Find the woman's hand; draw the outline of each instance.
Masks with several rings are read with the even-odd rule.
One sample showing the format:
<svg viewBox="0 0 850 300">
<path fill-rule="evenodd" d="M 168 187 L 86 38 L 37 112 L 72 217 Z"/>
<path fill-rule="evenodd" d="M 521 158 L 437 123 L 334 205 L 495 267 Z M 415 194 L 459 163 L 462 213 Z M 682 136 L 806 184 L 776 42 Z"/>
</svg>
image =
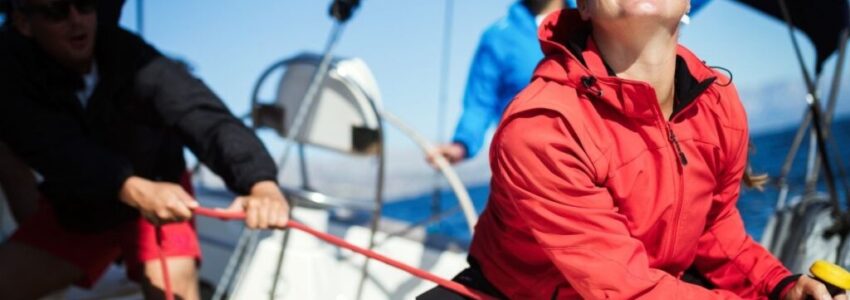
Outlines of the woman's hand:
<svg viewBox="0 0 850 300">
<path fill-rule="evenodd" d="M 848 300 L 847 294 L 843 294 L 832 297 L 824 284 L 808 276 L 800 276 L 796 283 L 786 294 L 784 298 L 786 300 L 805 300 L 809 297 L 809 299 L 824 300 Z"/>
</svg>

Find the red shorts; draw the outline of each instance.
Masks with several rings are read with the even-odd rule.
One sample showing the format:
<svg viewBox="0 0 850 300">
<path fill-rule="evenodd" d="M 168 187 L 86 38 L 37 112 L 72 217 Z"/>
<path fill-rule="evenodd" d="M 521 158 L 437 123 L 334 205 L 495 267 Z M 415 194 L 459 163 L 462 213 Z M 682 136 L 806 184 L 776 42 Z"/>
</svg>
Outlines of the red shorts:
<svg viewBox="0 0 850 300">
<path fill-rule="evenodd" d="M 22 222 L 10 240 L 42 250 L 74 265 L 84 272 L 83 278 L 74 284 L 79 286 L 89 288 L 101 277 L 111 263 L 121 258 L 125 264 L 129 278 L 138 281 L 143 277 L 143 263 L 159 259 L 160 248 L 156 238 L 156 227 L 141 217 L 104 232 L 94 234 L 70 232 L 60 226 L 51 205 L 42 200 L 36 213 Z M 188 257 L 200 262 L 201 254 L 193 219 L 191 221 L 162 225 L 162 238 L 161 251 L 165 257 Z"/>
</svg>

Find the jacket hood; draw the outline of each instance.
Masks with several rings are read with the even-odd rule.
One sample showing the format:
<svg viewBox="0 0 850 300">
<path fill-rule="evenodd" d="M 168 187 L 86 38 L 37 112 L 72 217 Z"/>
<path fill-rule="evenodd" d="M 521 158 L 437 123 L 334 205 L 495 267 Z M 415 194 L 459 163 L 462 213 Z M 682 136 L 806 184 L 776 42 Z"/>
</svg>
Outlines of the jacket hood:
<svg viewBox="0 0 850 300">
<path fill-rule="evenodd" d="M 604 61 L 591 35 L 592 26 L 590 22 L 582 20 L 577 10 L 567 9 L 550 14 L 538 28 L 538 36 L 544 56 L 534 73 L 533 79 L 541 78 L 573 87 L 582 92 L 603 100 L 622 110 L 627 114 L 638 117 L 652 117 L 655 103 L 640 103 L 628 102 L 622 99 L 637 99 L 639 95 L 655 94 L 650 85 L 644 82 L 618 78 Z M 675 93 L 677 101 L 675 112 L 691 103 L 714 82 L 718 75 L 694 54 L 680 44 L 677 48 L 677 56 Z"/>
</svg>

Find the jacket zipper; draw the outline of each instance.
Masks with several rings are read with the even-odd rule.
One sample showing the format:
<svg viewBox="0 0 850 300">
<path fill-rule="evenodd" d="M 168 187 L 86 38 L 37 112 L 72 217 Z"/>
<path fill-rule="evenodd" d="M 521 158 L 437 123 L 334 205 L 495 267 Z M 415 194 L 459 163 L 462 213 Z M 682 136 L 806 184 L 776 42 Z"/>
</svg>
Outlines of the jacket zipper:
<svg viewBox="0 0 850 300">
<path fill-rule="evenodd" d="M 687 164 L 687 158 L 683 151 L 681 146 L 670 124 L 677 114 L 670 115 L 669 121 L 664 119 L 662 114 L 662 122 L 666 128 L 668 141 L 672 144 L 676 163 L 675 165 L 674 176 L 676 176 L 676 183 L 673 188 L 674 188 L 673 194 L 675 198 L 673 219 L 672 226 L 672 236 L 667 251 L 666 258 L 671 259 L 673 257 L 677 240 L 679 221 L 683 203 L 683 169 Z M 678 112 L 680 113 L 693 106 L 696 101 L 693 101 Z"/>
<path fill-rule="evenodd" d="M 695 105 L 696 101 L 693 101 L 677 112 L 669 117 L 669 121 L 664 119 L 662 114 L 661 118 L 667 130 L 667 138 L 673 147 L 673 151 L 677 159 L 676 169 L 674 173 L 677 178 L 673 193 L 676 198 L 675 199 L 673 221 L 672 236 L 667 251 L 666 258 L 670 259 L 673 256 L 677 239 L 680 216 L 684 200 L 683 197 L 684 186 L 683 169 L 688 163 L 687 158 L 670 124 L 680 113 L 686 111 L 690 108 Z"/>
<path fill-rule="evenodd" d="M 696 101 L 691 102 L 677 112 L 670 116 L 669 121 L 664 119 L 664 123 L 668 132 L 668 138 L 674 147 L 674 148 L 679 159 L 680 166 L 687 166 L 688 162 L 687 158 L 680 145 L 674 131 L 670 125 L 670 122 L 674 121 L 677 116 L 690 108 L 695 105 Z"/>
<path fill-rule="evenodd" d="M 678 161 L 681 165 L 682 166 L 686 166 L 688 162 L 686 156 L 682 150 L 682 149 L 676 137 L 674 132 L 668 122 L 665 122 L 666 124 L 667 129 L 668 133 L 668 138 L 674 147 L 674 148 L 677 153 L 678 157 Z"/>
<path fill-rule="evenodd" d="M 673 256 L 677 239 L 680 216 L 683 204 L 682 194 L 683 188 L 683 176 L 682 172 L 684 167 L 687 163 L 687 160 L 680 146 L 673 130 L 668 121 L 664 120 L 664 123 L 667 130 L 668 139 L 674 147 L 673 151 L 676 157 L 675 160 L 677 161 L 674 172 L 677 184 L 673 186 L 674 204 L 674 210 L 672 226 L 672 233 L 670 242 L 667 251 L 666 258 L 670 259 Z"/>
<path fill-rule="evenodd" d="M 673 194 L 675 198 L 673 221 L 672 235 L 666 251 L 666 258 L 672 258 L 675 248 L 678 233 L 679 221 L 683 203 L 683 187 L 684 183 L 683 174 L 683 169 L 688 163 L 687 158 L 682 149 L 675 134 L 670 125 L 670 121 L 674 120 L 677 115 L 695 105 L 696 101 L 692 101 L 676 113 L 672 114 L 668 120 L 663 117 L 660 106 L 656 106 L 656 113 L 664 125 L 669 142 L 672 144 L 676 162 L 676 166 L 674 172 L 677 184 L 673 188 Z M 582 78 L 582 83 L 587 89 L 595 83 L 595 78 L 589 75 L 590 79 Z M 710 84 L 715 80 L 711 79 Z"/>
<path fill-rule="evenodd" d="M 687 164 L 687 159 L 669 122 L 673 121 L 678 114 L 674 114 L 670 116 L 670 121 L 664 119 L 662 114 L 661 118 L 667 130 L 668 139 L 674 148 L 674 151 L 677 157 L 677 164 L 675 174 L 678 185 L 674 185 L 675 202 L 672 235 L 667 251 L 666 257 L 669 259 L 673 256 L 678 233 L 679 222 L 681 211 L 683 204 L 683 194 L 684 188 L 683 169 Z M 680 113 L 695 105 L 696 101 L 692 101 L 678 112 Z M 660 115 L 660 106 L 658 109 Z"/>
</svg>

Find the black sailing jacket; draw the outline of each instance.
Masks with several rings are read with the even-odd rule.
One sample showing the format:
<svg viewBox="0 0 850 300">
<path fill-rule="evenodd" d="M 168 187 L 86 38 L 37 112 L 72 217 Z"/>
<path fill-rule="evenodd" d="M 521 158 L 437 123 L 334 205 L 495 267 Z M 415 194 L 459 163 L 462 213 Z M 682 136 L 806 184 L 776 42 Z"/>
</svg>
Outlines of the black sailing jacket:
<svg viewBox="0 0 850 300">
<path fill-rule="evenodd" d="M 44 177 L 40 189 L 56 210 L 61 223 L 71 229 L 81 231 L 97 231 L 112 227 L 137 215 L 135 210 L 123 204 L 118 198 L 121 185 L 131 174 L 154 180 L 177 182 L 186 168 L 182 149 L 186 145 L 198 158 L 224 179 L 229 188 L 238 194 L 247 194 L 254 183 L 264 180 L 275 180 L 277 171 L 273 161 L 255 135 L 239 120 L 233 116 L 219 98 L 204 84 L 189 73 L 184 66 L 164 57 L 155 49 L 133 34 L 113 25 L 98 28 L 95 54 L 100 80 L 85 108 L 74 94 L 84 85 L 81 76 L 61 67 L 29 40 L 8 26 L 0 27 L 0 137 L 30 166 Z"/>
</svg>

